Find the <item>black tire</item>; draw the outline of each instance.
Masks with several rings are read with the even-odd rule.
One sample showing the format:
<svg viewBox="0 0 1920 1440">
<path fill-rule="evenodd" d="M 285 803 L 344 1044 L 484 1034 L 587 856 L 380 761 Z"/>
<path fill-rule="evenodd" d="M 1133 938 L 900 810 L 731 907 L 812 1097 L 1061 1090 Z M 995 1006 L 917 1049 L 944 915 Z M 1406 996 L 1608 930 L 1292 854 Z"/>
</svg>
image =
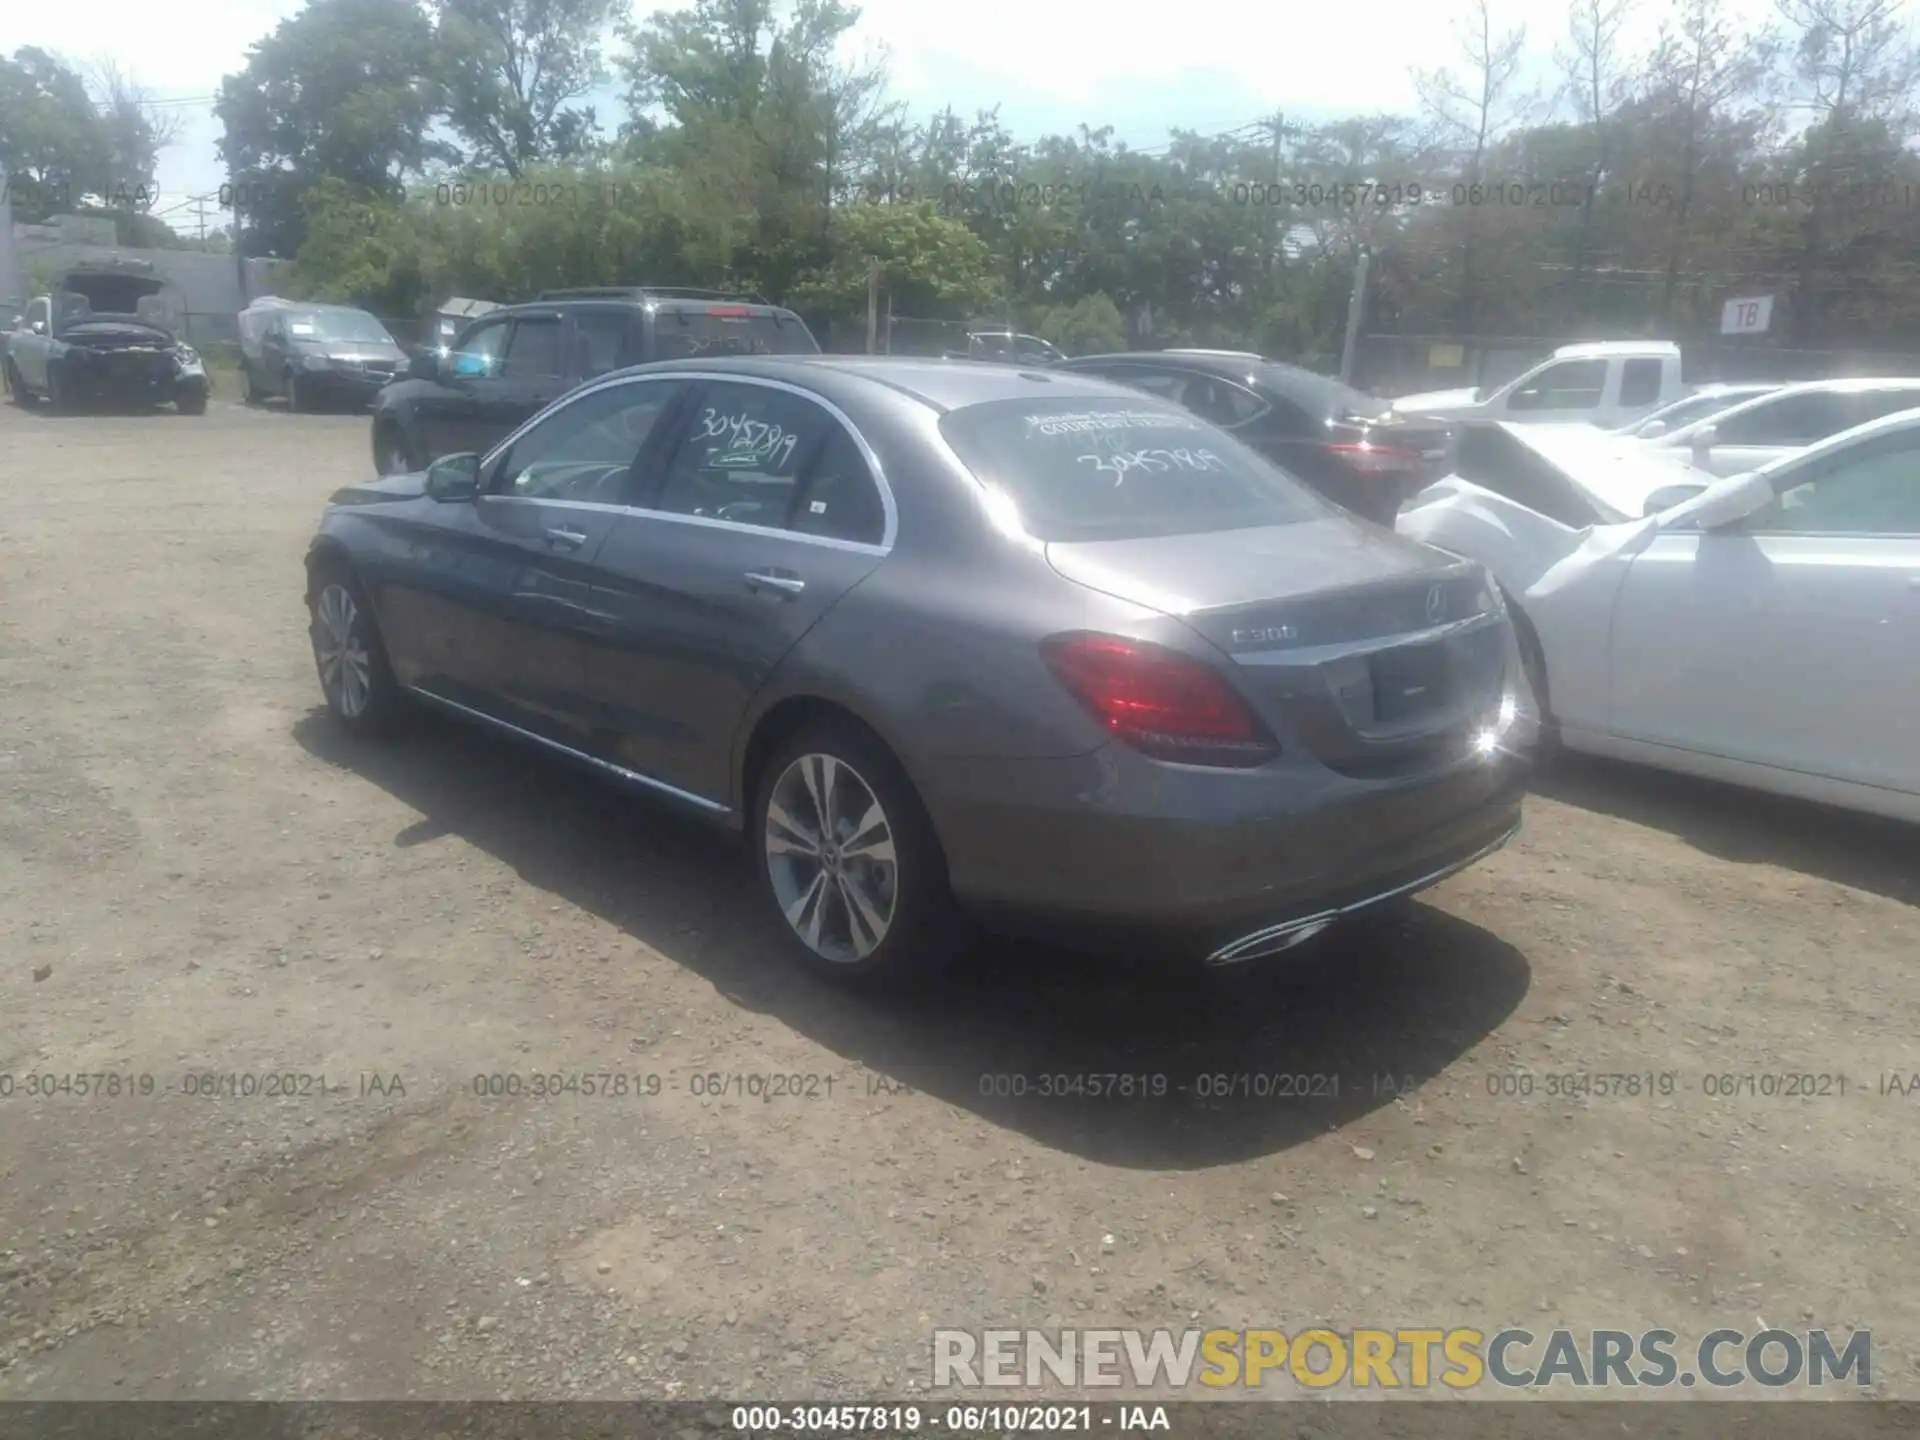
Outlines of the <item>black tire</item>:
<svg viewBox="0 0 1920 1440">
<path fill-rule="evenodd" d="M 256 385 L 252 366 L 243 360 L 243 403 L 249 406 L 256 406 L 264 399 L 264 395 Z"/>
<path fill-rule="evenodd" d="M 361 584 L 342 561 L 324 561 L 314 572 L 310 588 L 310 640 L 323 693 L 330 713 L 339 724 L 358 734 L 384 733 L 394 727 L 406 712 L 405 698 L 394 676 L 376 620 Z M 346 651 L 342 663 L 329 666 L 329 655 Z M 352 653 L 356 647 L 363 663 L 359 668 L 352 665 Z M 350 677 L 355 672 L 362 674 L 364 684 L 355 684 Z M 340 606 L 341 596 L 347 604 L 344 614 Z"/>
<path fill-rule="evenodd" d="M 377 425 L 374 434 L 375 467 L 378 474 L 387 475 L 415 473 L 426 469 L 426 462 L 420 458 L 417 447 L 410 442 L 397 424 L 389 422 Z"/>
<path fill-rule="evenodd" d="M 758 882 L 794 957 L 814 974 L 839 985 L 862 989 L 897 989 L 923 984 L 946 969 L 964 946 L 966 929 L 948 890 L 945 858 L 924 807 L 897 760 L 876 738 L 851 722 L 825 721 L 810 723 L 778 746 L 760 772 L 747 819 Z M 862 815 L 833 815 L 837 843 L 825 847 L 824 864 L 791 849 L 785 855 L 771 849 L 771 841 L 797 833 L 768 819 L 775 802 L 800 828 L 799 839 L 826 830 L 809 798 L 818 793 L 824 759 L 841 767 L 831 776 L 829 810 L 860 808 Z M 855 914 L 877 914 L 877 901 L 890 901 L 880 932 Z M 878 828 L 869 818 L 859 788 L 881 809 Z M 890 863 L 873 857 L 889 841 L 893 858 Z M 864 838 L 867 843 L 842 855 L 839 846 Z M 809 929 L 818 937 L 818 948 L 802 932 Z M 820 877 L 811 885 L 805 880 L 809 870 Z"/>
<path fill-rule="evenodd" d="M 8 356 L 4 369 L 4 379 L 5 387 L 13 404 L 22 408 L 30 407 L 34 402 L 34 396 L 27 390 L 24 380 L 12 359 Z"/>
<path fill-rule="evenodd" d="M 285 374 L 285 391 L 287 408 L 290 412 L 301 413 L 310 408 L 306 397 L 302 392 L 302 388 L 298 372 L 290 369 Z"/>
<path fill-rule="evenodd" d="M 72 407 L 72 398 L 68 391 L 61 367 L 50 362 L 47 367 L 46 385 L 46 397 L 49 408 L 56 413 L 67 413 Z"/>
<path fill-rule="evenodd" d="M 208 393 L 204 390 L 192 389 L 177 391 L 175 401 L 176 407 L 180 414 L 190 416 L 204 415 L 208 407 Z"/>
</svg>

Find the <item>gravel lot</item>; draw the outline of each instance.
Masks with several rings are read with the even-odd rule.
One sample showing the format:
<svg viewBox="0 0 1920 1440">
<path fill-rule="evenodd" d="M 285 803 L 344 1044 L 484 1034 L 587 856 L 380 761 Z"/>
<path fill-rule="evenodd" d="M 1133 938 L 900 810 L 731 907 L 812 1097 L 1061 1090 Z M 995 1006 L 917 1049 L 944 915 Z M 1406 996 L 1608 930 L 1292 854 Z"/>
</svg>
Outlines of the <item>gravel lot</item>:
<svg viewBox="0 0 1920 1440">
<path fill-rule="evenodd" d="M 1920 1169 L 1920 1099 L 1879 1093 L 1884 1075 L 1920 1072 L 1920 851 L 1912 831 L 1620 768 L 1564 762 L 1542 778 L 1515 846 L 1427 895 L 1400 931 L 1330 939 L 1282 969 L 1218 984 L 1029 947 L 990 943 L 937 995 L 881 1004 L 828 992 L 779 964 L 739 853 L 721 838 L 489 737 L 430 720 L 385 747 L 349 743 L 324 719 L 304 633 L 300 557 L 326 495 L 367 467 L 365 418 L 251 411 L 217 398 L 208 414 L 70 418 L 0 409 L 0 1074 L 15 1077 L 0 1107 L 0 1397 L 904 1397 L 925 1391 L 933 1326 L 1571 1325 L 1677 1329 L 1872 1326 L 1878 1394 L 1920 1395 L 1913 1175 Z M 480 1097 L 474 1077 L 541 1072 L 660 1076 L 658 1096 Z M 1201 1099 L 1202 1075 L 1337 1074 L 1337 1100 Z M 1041 1098 L 1039 1077 L 1084 1071 L 1168 1075 L 1162 1101 Z M 1844 1075 L 1845 1097 L 1707 1096 L 1703 1076 Z M 1670 1096 L 1548 1096 L 1549 1074 L 1671 1072 Z M 208 1098 L 185 1093 L 199 1074 L 325 1076 L 329 1093 Z M 153 1095 L 27 1095 L 29 1074 L 153 1076 Z M 813 1076 L 811 1097 L 759 1098 L 729 1076 Z"/>
</svg>

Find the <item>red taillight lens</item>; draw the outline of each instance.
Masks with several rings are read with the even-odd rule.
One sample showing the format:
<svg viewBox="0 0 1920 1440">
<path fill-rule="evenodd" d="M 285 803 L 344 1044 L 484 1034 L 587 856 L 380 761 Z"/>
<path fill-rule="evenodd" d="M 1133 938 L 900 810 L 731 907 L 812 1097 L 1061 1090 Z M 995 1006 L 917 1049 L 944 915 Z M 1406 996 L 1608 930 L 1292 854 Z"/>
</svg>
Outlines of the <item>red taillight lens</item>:
<svg viewBox="0 0 1920 1440">
<path fill-rule="evenodd" d="M 750 318 L 753 312 L 748 306 L 709 306 L 706 313 L 712 317 L 735 318 Z"/>
<path fill-rule="evenodd" d="M 1279 749 L 1253 712 L 1221 675 L 1208 665 L 1161 646 L 1107 635 L 1078 634 L 1053 637 L 1041 643 L 1042 657 L 1062 684 L 1117 738 L 1157 758 L 1187 763 L 1246 767 L 1260 764 L 1277 754 Z"/>
<path fill-rule="evenodd" d="M 1418 452 L 1387 446 L 1362 442 L 1350 444 L 1328 444 L 1326 450 L 1358 473 L 1366 475 L 1402 475 L 1420 472 L 1424 463 Z"/>
</svg>

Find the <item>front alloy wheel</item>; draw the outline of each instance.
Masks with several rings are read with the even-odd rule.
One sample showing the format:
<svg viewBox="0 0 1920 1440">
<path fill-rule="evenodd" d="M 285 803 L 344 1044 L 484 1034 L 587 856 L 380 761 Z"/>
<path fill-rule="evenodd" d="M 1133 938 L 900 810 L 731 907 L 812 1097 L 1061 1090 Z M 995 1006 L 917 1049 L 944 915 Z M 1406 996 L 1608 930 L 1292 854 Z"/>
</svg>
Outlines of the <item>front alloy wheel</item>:
<svg viewBox="0 0 1920 1440">
<path fill-rule="evenodd" d="M 796 936 L 817 956 L 836 965 L 865 961 L 889 936 L 898 902 L 899 866 L 892 825 L 873 789 L 854 767 L 828 754 L 808 753 L 793 760 L 775 781 L 766 809 L 764 849 L 775 900 Z"/>
<path fill-rule="evenodd" d="M 399 694 L 374 623 L 356 584 L 336 575 L 324 581 L 313 600 L 310 632 L 318 676 L 330 711 L 349 728 L 366 732 L 388 725 L 400 706 Z"/>
</svg>

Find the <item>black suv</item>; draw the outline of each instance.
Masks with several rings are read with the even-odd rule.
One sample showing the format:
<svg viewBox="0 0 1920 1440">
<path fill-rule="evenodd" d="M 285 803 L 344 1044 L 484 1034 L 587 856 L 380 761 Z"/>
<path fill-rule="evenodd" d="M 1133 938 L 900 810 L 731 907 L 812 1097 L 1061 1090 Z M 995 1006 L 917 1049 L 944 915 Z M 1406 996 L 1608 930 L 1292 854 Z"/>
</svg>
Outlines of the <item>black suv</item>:
<svg viewBox="0 0 1920 1440">
<path fill-rule="evenodd" d="M 1395 416 L 1388 403 L 1314 372 L 1242 352 L 1186 350 L 1101 355 L 1061 361 L 1063 371 L 1095 374 L 1168 399 L 1225 428 L 1337 504 L 1379 524 L 1391 526 L 1403 501 L 1447 473 L 1453 449 L 1453 434 L 1443 422 Z"/>
<path fill-rule="evenodd" d="M 375 464 L 383 475 L 418 471 L 443 454 L 486 451 L 561 395 L 602 374 L 640 363 L 707 356 L 820 353 L 817 341 L 797 314 L 757 297 L 686 288 L 624 287 L 544 291 L 536 301 L 492 310 L 462 331 L 452 349 L 419 354 L 403 378 L 383 389 L 374 403 L 372 437 Z"/>
</svg>

